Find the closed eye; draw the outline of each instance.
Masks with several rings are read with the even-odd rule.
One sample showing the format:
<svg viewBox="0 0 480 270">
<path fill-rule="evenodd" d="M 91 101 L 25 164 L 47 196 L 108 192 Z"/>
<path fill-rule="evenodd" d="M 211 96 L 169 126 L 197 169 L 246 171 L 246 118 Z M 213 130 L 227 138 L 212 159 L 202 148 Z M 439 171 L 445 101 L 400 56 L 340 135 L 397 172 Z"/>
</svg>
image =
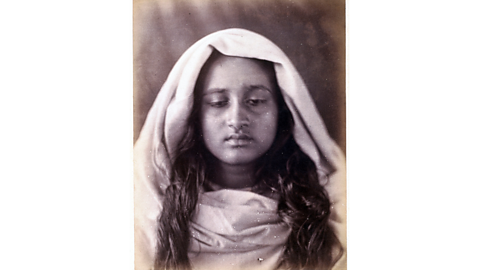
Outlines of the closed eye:
<svg viewBox="0 0 480 270">
<path fill-rule="evenodd" d="M 207 103 L 212 107 L 217 108 L 218 108 L 226 106 L 228 103 L 228 101 L 226 100 L 222 100 L 218 101 L 212 101 Z"/>
<path fill-rule="evenodd" d="M 268 101 L 265 99 L 249 99 L 245 101 L 247 102 L 246 103 L 251 106 L 258 106 L 258 105 L 266 103 Z"/>
</svg>

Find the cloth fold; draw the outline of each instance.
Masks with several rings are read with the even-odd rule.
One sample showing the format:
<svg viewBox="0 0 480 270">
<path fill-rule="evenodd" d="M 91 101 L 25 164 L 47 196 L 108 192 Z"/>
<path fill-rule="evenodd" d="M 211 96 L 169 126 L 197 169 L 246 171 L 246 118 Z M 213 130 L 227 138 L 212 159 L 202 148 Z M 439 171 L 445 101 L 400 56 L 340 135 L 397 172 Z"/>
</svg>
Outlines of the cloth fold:
<svg viewBox="0 0 480 270">
<path fill-rule="evenodd" d="M 284 246 L 290 232 L 290 228 L 282 222 L 277 214 L 277 201 L 248 191 L 226 190 L 220 190 L 200 194 L 196 213 L 192 221 L 191 231 L 192 237 L 189 256 L 193 269 L 274 269 L 283 252 Z"/>
</svg>

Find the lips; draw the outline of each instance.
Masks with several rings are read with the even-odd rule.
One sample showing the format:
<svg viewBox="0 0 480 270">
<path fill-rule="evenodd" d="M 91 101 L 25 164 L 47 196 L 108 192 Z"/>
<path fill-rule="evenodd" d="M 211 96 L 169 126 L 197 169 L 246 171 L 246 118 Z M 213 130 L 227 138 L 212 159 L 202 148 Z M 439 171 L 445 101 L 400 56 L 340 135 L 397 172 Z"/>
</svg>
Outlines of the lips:
<svg viewBox="0 0 480 270">
<path fill-rule="evenodd" d="M 253 139 L 253 138 L 248 135 L 244 134 L 232 134 L 225 139 L 225 140 L 227 143 L 228 144 L 235 147 L 245 146 L 249 144 Z"/>
<path fill-rule="evenodd" d="M 225 140 L 229 141 L 227 140 L 252 140 L 252 139 L 249 135 L 243 134 L 232 134 Z"/>
</svg>

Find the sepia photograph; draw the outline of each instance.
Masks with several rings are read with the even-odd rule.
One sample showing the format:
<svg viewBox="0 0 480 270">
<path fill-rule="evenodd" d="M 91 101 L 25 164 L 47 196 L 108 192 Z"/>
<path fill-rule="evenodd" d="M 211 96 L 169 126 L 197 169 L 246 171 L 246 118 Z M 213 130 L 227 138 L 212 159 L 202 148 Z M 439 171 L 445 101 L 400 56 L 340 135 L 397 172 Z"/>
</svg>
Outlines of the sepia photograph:
<svg viewBox="0 0 480 270">
<path fill-rule="evenodd" d="M 135 217 L 135 269 L 346 269 L 347 243 L 346 235 L 345 88 L 345 1 L 218 1 L 214 0 L 162 1 L 135 0 L 133 10 L 134 129 Z"/>
<path fill-rule="evenodd" d="M 0 202 L 2 217 L 0 228 L 0 269 L 222 270 L 331 269 L 335 270 L 480 269 L 478 254 L 480 238 L 479 198 L 480 106 L 480 66 L 478 1 L 367 1 L 319 0 L 139 0 L 27 1 L 3 1 L 1 5 L 0 96 L 1 137 Z"/>
</svg>

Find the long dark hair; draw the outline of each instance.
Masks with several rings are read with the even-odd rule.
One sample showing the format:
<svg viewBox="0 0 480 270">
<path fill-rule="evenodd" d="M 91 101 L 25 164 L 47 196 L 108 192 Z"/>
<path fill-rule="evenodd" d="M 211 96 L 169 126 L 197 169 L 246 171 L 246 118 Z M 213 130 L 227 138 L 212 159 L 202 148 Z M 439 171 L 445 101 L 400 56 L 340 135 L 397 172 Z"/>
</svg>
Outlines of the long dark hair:
<svg viewBox="0 0 480 270">
<path fill-rule="evenodd" d="M 315 164 L 297 145 L 292 135 L 294 126 L 293 116 L 285 103 L 279 88 L 276 90 L 279 113 L 276 138 L 272 146 L 257 162 L 256 179 L 261 179 L 263 185 L 277 192 L 280 196 L 278 207 L 278 213 L 281 218 L 291 229 L 282 258 L 278 265 L 278 269 L 330 269 L 339 258 L 343 252 L 338 240 L 328 222 L 331 204 L 324 188 L 320 185 Z M 191 237 L 189 227 L 198 199 L 198 194 L 209 177 L 208 165 L 213 158 L 204 145 L 198 119 L 200 105 L 199 100 L 196 96 L 185 136 L 179 146 L 177 156 L 173 158 L 171 183 L 167 189 L 163 205 L 163 209 L 158 220 L 158 234 L 155 264 L 155 269 L 191 269 L 188 252 Z M 220 53 L 215 52 L 204 65 L 197 81 L 201 80 L 205 73 L 208 66 Z M 273 75 L 274 83 L 278 88 L 272 63 L 263 60 L 261 65 L 268 65 Z M 201 92 L 195 89 L 195 95 Z"/>
</svg>

